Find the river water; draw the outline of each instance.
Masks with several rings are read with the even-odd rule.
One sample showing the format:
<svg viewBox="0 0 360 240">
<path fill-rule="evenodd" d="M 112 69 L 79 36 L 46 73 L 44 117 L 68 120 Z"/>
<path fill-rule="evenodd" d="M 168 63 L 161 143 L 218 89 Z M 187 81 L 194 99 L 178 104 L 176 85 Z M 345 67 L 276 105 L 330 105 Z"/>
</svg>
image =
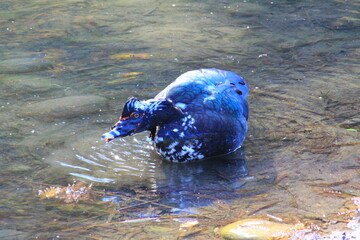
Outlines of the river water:
<svg viewBox="0 0 360 240">
<path fill-rule="evenodd" d="M 0 239 L 78 239 L 79 234 L 87 239 L 160 239 L 175 239 L 179 223 L 168 218 L 157 227 L 148 222 L 139 224 L 67 230 L 72 227 L 150 217 L 198 214 L 202 207 L 211 207 L 215 217 L 223 204 L 252 212 L 256 215 L 268 215 L 291 219 L 319 219 L 338 212 L 346 206 L 350 196 L 358 196 L 360 189 L 359 127 L 360 123 L 360 1 L 333 0 L 305 1 L 188 1 L 134 0 L 82 1 L 78 0 L 50 1 L 42 0 L 20 1 L 2 0 L 0 4 L 0 122 L 1 165 L 0 174 Z M 100 138 L 118 118 L 127 99 L 132 96 L 144 99 L 153 97 L 182 73 L 190 70 L 213 67 L 233 71 L 244 77 L 250 86 L 249 103 L 250 107 L 249 132 L 243 148 L 230 155 L 194 164 L 172 164 L 164 161 L 154 152 L 146 132 L 105 144 Z M 38 196 L 38 191 L 50 186 L 66 186 L 75 180 L 84 182 L 98 192 L 96 198 L 82 202 L 67 204 L 58 199 L 43 199 Z M 209 229 L 214 225 L 206 225 L 189 239 L 218 239 Z"/>
</svg>

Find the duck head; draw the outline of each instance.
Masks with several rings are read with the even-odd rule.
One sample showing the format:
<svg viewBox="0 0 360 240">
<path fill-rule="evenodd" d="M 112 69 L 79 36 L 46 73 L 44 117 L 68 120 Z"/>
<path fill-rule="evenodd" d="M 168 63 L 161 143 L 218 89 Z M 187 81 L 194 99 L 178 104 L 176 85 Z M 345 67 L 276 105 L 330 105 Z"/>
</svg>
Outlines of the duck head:
<svg viewBox="0 0 360 240">
<path fill-rule="evenodd" d="M 183 113 L 172 101 L 168 99 L 156 100 L 155 99 L 144 101 L 140 101 L 133 97 L 128 100 L 125 104 L 123 111 L 119 120 L 111 127 L 110 131 L 102 135 L 102 139 L 108 142 L 118 137 L 123 137 L 133 135 L 133 134 L 148 130 L 154 131 L 155 128 L 173 120 L 177 120 L 178 118 L 182 117 Z"/>
</svg>

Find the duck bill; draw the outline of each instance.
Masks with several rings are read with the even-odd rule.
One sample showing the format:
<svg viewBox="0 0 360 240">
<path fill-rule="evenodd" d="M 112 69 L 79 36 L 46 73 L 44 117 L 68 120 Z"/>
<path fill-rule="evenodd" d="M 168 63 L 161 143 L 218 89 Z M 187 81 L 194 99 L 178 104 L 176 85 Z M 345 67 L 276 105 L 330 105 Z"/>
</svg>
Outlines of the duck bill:
<svg viewBox="0 0 360 240">
<path fill-rule="evenodd" d="M 105 140 L 106 144 L 107 143 L 114 139 L 119 137 L 123 137 L 128 136 L 133 134 L 135 130 L 136 130 L 134 125 L 128 122 L 124 121 L 118 121 L 111 129 L 111 131 L 107 132 L 102 135 L 102 140 Z"/>
<path fill-rule="evenodd" d="M 110 131 L 108 132 L 103 134 L 102 136 L 102 140 L 105 140 L 106 144 L 107 143 L 116 138 L 116 137 L 120 137 L 120 134 L 118 134 L 118 131 Z"/>
<path fill-rule="evenodd" d="M 113 130 L 103 134 L 102 136 L 102 140 L 105 140 L 106 144 L 107 143 L 111 141 L 116 138 L 121 137 L 129 136 L 133 134 L 133 131 L 127 132 L 125 133 L 117 130 Z"/>
</svg>

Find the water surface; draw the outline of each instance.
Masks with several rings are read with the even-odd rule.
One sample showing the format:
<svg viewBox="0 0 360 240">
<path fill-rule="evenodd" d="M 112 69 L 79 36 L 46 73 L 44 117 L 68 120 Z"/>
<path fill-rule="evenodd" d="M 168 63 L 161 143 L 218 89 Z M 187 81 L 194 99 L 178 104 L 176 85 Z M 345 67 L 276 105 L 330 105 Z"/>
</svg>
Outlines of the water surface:
<svg viewBox="0 0 360 240">
<path fill-rule="evenodd" d="M 328 185 L 325 190 L 343 191 L 355 195 L 359 194 L 359 160 L 360 86 L 359 81 L 360 38 L 360 4 L 356 1 L 171 1 L 116 0 L 104 1 L 4 1 L 0 2 L 0 105 L 1 167 L 0 190 L 3 196 L 0 200 L 0 236 L 9 238 L 72 238 L 79 235 L 112 239 L 115 233 L 120 239 L 155 238 L 160 234 L 166 239 L 174 238 L 178 223 L 170 219 L 161 223 L 163 228 L 151 228 L 151 223 L 134 224 L 125 228 L 111 226 L 93 229 L 62 230 L 79 225 L 85 220 L 87 225 L 114 220 L 119 221 L 142 217 L 198 213 L 199 207 L 212 206 L 224 202 L 250 212 L 262 206 L 270 206 L 253 214 L 258 215 L 269 214 L 284 218 L 316 219 L 336 213 L 345 206 L 347 199 L 320 194 L 321 187 L 310 185 L 344 182 L 338 185 Z M 243 148 L 229 156 L 195 164 L 181 165 L 165 162 L 154 151 L 145 133 L 104 144 L 99 138 L 117 119 L 126 100 L 133 95 L 143 100 L 153 97 L 182 73 L 194 69 L 212 67 L 234 71 L 245 78 L 250 86 L 250 129 Z M 93 203 L 69 205 L 52 200 L 38 200 L 37 191 L 49 184 L 66 186 L 75 179 L 92 183 L 97 191 L 104 190 L 103 200 L 113 202 L 103 205 L 98 199 Z M 212 232 L 203 231 L 189 237 L 195 239 L 216 238 Z"/>
</svg>

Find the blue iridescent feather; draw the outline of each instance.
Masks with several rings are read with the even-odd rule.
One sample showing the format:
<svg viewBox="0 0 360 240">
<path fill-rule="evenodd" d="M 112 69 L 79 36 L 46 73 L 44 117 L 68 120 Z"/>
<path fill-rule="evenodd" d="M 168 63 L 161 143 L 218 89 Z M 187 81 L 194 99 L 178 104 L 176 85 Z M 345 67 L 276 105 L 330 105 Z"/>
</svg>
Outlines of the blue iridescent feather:
<svg viewBox="0 0 360 240">
<path fill-rule="evenodd" d="M 249 91 L 247 83 L 235 73 L 216 69 L 202 69 L 184 73 L 162 91 L 153 99 L 142 101 L 132 98 L 126 103 L 120 120 L 113 126 L 111 131 L 102 136 L 107 142 L 117 137 L 122 137 L 134 134 L 149 129 L 157 151 L 166 159 L 175 162 L 187 162 L 196 161 L 204 158 L 232 152 L 240 147 L 246 136 L 249 111 L 246 99 Z"/>
</svg>

